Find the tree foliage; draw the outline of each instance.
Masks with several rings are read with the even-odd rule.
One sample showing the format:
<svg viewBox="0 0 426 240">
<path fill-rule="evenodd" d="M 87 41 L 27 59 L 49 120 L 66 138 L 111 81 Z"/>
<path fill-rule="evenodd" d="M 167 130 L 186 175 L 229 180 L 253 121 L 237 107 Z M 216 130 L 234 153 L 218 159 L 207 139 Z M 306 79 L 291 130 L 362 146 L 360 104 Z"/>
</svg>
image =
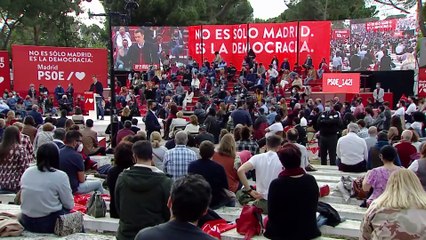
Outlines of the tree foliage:
<svg viewBox="0 0 426 240">
<path fill-rule="evenodd" d="M 402 12 L 403 13 L 408 14 L 412 13 L 411 9 L 415 6 L 417 7 L 417 20 L 419 24 L 419 28 L 423 36 L 426 36 L 426 26 L 425 22 L 426 12 L 426 8 L 422 0 L 370 0 L 372 1 L 383 5 L 390 6 Z"/>
<path fill-rule="evenodd" d="M 79 47 L 102 47 L 106 45 L 107 38 L 106 31 L 96 26 L 88 27 L 76 20 L 74 15 L 79 15 L 82 11 L 80 7 L 81 0 L 35 0 L 0 0 L 0 49 L 10 49 L 11 44 L 21 44 L 44 45 L 58 46 Z"/>
<path fill-rule="evenodd" d="M 250 22 L 253 18 L 253 10 L 248 0 L 139 0 L 140 7 L 132 12 L 130 21 L 126 24 L 131 25 L 148 25 L 150 24 L 155 26 L 178 25 L 211 24 L 218 24 L 241 23 Z M 103 1 L 105 8 L 115 11 L 121 12 L 124 8 L 124 1 Z M 117 25 L 122 24 L 117 21 L 113 24 Z"/>
<path fill-rule="evenodd" d="M 278 17 L 274 21 L 288 21 L 311 20 L 342 20 L 346 19 L 369 18 L 377 14 L 375 6 L 367 7 L 364 0 L 284 0 L 284 1 L 288 8 Z"/>
</svg>

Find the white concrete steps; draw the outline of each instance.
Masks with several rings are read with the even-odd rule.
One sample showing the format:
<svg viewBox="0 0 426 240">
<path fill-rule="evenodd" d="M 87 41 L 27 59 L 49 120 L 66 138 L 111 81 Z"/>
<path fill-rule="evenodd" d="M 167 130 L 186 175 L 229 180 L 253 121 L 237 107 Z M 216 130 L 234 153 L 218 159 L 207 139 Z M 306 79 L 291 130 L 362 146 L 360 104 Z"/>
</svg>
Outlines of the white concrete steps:
<svg viewBox="0 0 426 240">
<path fill-rule="evenodd" d="M 231 230 L 221 234 L 221 239 L 224 240 L 235 240 L 244 239 L 244 236 L 239 234 L 236 230 L 237 229 L 233 229 Z M 314 239 L 312 240 L 335 240 L 338 238 L 323 237 L 319 237 Z M 250 239 L 256 240 L 267 239 L 266 237 L 262 236 L 255 236 Z"/>
</svg>

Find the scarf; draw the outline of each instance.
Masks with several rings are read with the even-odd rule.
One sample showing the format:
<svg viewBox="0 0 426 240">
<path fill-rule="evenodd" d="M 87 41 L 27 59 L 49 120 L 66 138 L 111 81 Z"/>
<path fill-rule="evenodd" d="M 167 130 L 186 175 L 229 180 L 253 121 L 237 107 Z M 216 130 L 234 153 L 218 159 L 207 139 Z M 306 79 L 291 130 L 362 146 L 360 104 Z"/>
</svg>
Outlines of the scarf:
<svg viewBox="0 0 426 240">
<path fill-rule="evenodd" d="M 299 167 L 300 168 L 288 169 L 287 168 L 282 171 L 279 175 L 279 177 L 289 177 L 294 176 L 301 175 L 306 173 L 304 169 Z"/>
</svg>

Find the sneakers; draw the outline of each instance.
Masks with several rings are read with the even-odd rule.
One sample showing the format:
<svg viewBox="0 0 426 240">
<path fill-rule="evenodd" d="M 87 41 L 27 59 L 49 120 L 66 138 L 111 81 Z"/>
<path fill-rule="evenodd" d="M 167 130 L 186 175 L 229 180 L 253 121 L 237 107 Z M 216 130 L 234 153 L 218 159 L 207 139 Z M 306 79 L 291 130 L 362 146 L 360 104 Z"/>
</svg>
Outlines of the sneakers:
<svg viewBox="0 0 426 240">
<path fill-rule="evenodd" d="M 309 165 L 305 167 L 305 170 L 309 172 L 316 171 L 318 170 L 315 168 L 310 164 Z"/>
</svg>

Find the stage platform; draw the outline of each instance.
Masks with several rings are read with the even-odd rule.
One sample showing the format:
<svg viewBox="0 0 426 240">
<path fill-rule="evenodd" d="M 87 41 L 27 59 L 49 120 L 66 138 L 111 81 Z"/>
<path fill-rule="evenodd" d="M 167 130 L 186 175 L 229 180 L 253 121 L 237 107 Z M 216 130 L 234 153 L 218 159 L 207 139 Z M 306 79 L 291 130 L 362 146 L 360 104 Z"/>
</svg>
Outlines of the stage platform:
<svg viewBox="0 0 426 240">
<path fill-rule="evenodd" d="M 354 97 L 357 94 L 349 93 L 332 93 L 316 92 L 312 92 L 309 97 L 315 100 L 317 98 L 321 98 L 324 104 L 327 100 L 331 100 L 335 97 L 338 97 L 341 103 L 345 102 L 346 101 L 351 102 Z M 372 92 L 360 92 L 359 94 L 361 98 L 362 96 L 364 106 L 368 105 L 367 104 L 367 99 L 374 96 Z M 393 95 L 393 93 L 385 93 L 384 100 L 389 102 L 391 107 L 394 106 Z"/>
</svg>

